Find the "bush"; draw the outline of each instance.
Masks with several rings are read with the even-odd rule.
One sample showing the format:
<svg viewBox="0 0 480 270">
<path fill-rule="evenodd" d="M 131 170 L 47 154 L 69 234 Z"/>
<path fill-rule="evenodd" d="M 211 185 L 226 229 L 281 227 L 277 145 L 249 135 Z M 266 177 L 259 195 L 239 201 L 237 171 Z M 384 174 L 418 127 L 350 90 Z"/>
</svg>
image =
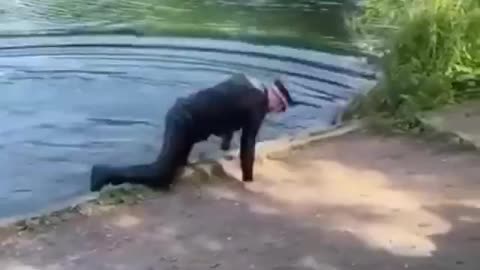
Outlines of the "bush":
<svg viewBox="0 0 480 270">
<path fill-rule="evenodd" d="M 480 97 L 480 0 L 365 0 L 361 14 L 351 20 L 352 28 L 359 38 L 368 44 L 370 48 L 381 55 L 381 65 L 384 73 L 381 81 L 371 93 L 367 106 L 362 106 L 371 112 L 380 113 L 411 124 L 417 112 L 434 109 L 446 105 Z"/>
</svg>

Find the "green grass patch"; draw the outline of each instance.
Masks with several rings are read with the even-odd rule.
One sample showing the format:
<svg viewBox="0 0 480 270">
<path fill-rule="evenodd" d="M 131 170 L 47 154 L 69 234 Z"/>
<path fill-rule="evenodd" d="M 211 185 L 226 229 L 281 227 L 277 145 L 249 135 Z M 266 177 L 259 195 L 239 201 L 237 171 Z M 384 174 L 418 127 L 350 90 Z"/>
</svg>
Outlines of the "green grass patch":
<svg viewBox="0 0 480 270">
<path fill-rule="evenodd" d="M 393 119 L 390 123 L 401 129 L 409 130 L 418 127 L 417 112 L 431 110 L 468 100 L 480 98 L 480 0 L 365 0 L 362 12 L 350 20 L 350 27 L 364 45 L 381 56 L 380 64 L 383 70 L 383 76 L 378 85 L 372 90 L 367 98 L 358 103 L 357 109 L 360 114 Z"/>
</svg>

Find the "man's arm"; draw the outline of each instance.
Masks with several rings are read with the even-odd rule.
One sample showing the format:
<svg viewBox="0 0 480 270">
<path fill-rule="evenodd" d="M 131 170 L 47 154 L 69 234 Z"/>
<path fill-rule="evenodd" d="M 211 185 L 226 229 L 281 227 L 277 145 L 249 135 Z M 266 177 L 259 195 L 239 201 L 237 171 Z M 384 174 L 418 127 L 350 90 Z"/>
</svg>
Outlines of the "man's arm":
<svg viewBox="0 0 480 270">
<path fill-rule="evenodd" d="M 246 124 L 242 130 L 240 152 L 240 156 L 242 172 L 243 181 L 248 182 L 253 181 L 253 168 L 255 157 L 255 150 L 256 138 L 259 130 L 264 118 L 264 113 L 256 113 L 250 116 Z"/>
</svg>

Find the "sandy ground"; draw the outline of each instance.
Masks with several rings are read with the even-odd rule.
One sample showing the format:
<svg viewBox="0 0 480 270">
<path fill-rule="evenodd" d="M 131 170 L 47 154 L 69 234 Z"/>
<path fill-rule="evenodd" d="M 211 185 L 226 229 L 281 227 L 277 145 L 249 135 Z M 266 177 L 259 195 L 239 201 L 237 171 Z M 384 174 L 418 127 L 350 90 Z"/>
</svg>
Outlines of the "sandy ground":
<svg viewBox="0 0 480 270">
<path fill-rule="evenodd" d="M 194 185 L 185 181 L 178 185 L 172 193 L 160 195 L 134 206 L 120 206 L 100 216 L 78 216 L 56 226 L 39 232 L 18 234 L 13 232 L 1 232 L 0 266 L 2 270 L 111 269 L 119 270 L 126 269 L 152 270 L 161 269 L 224 269 L 228 270 L 269 269 L 279 270 L 296 269 L 342 270 L 351 269 L 365 270 L 382 269 L 480 269 L 480 158 L 477 153 L 419 141 L 410 138 L 384 137 L 355 133 L 307 146 L 288 155 L 257 164 L 256 182 L 244 185 L 236 181 L 230 180 L 201 185 Z"/>
</svg>

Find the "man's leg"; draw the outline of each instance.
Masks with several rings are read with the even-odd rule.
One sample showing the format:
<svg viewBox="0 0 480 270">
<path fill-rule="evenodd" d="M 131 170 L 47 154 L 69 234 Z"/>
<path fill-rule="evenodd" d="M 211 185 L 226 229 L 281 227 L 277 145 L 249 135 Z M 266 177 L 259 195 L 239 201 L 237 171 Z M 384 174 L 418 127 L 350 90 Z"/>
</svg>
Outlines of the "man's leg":
<svg viewBox="0 0 480 270">
<path fill-rule="evenodd" d="M 119 185 L 125 183 L 139 184 L 146 185 L 153 188 L 159 188 L 168 189 L 173 182 L 179 167 L 184 166 L 187 160 L 194 143 L 188 136 L 188 131 L 185 127 L 185 123 L 179 122 L 183 120 L 176 118 L 167 116 L 166 127 L 164 135 L 164 140 L 161 152 L 154 163 L 149 164 L 121 167 L 114 167 L 97 165 L 92 168 L 91 181 L 91 191 L 99 191 L 103 186 L 108 184 Z"/>
</svg>

